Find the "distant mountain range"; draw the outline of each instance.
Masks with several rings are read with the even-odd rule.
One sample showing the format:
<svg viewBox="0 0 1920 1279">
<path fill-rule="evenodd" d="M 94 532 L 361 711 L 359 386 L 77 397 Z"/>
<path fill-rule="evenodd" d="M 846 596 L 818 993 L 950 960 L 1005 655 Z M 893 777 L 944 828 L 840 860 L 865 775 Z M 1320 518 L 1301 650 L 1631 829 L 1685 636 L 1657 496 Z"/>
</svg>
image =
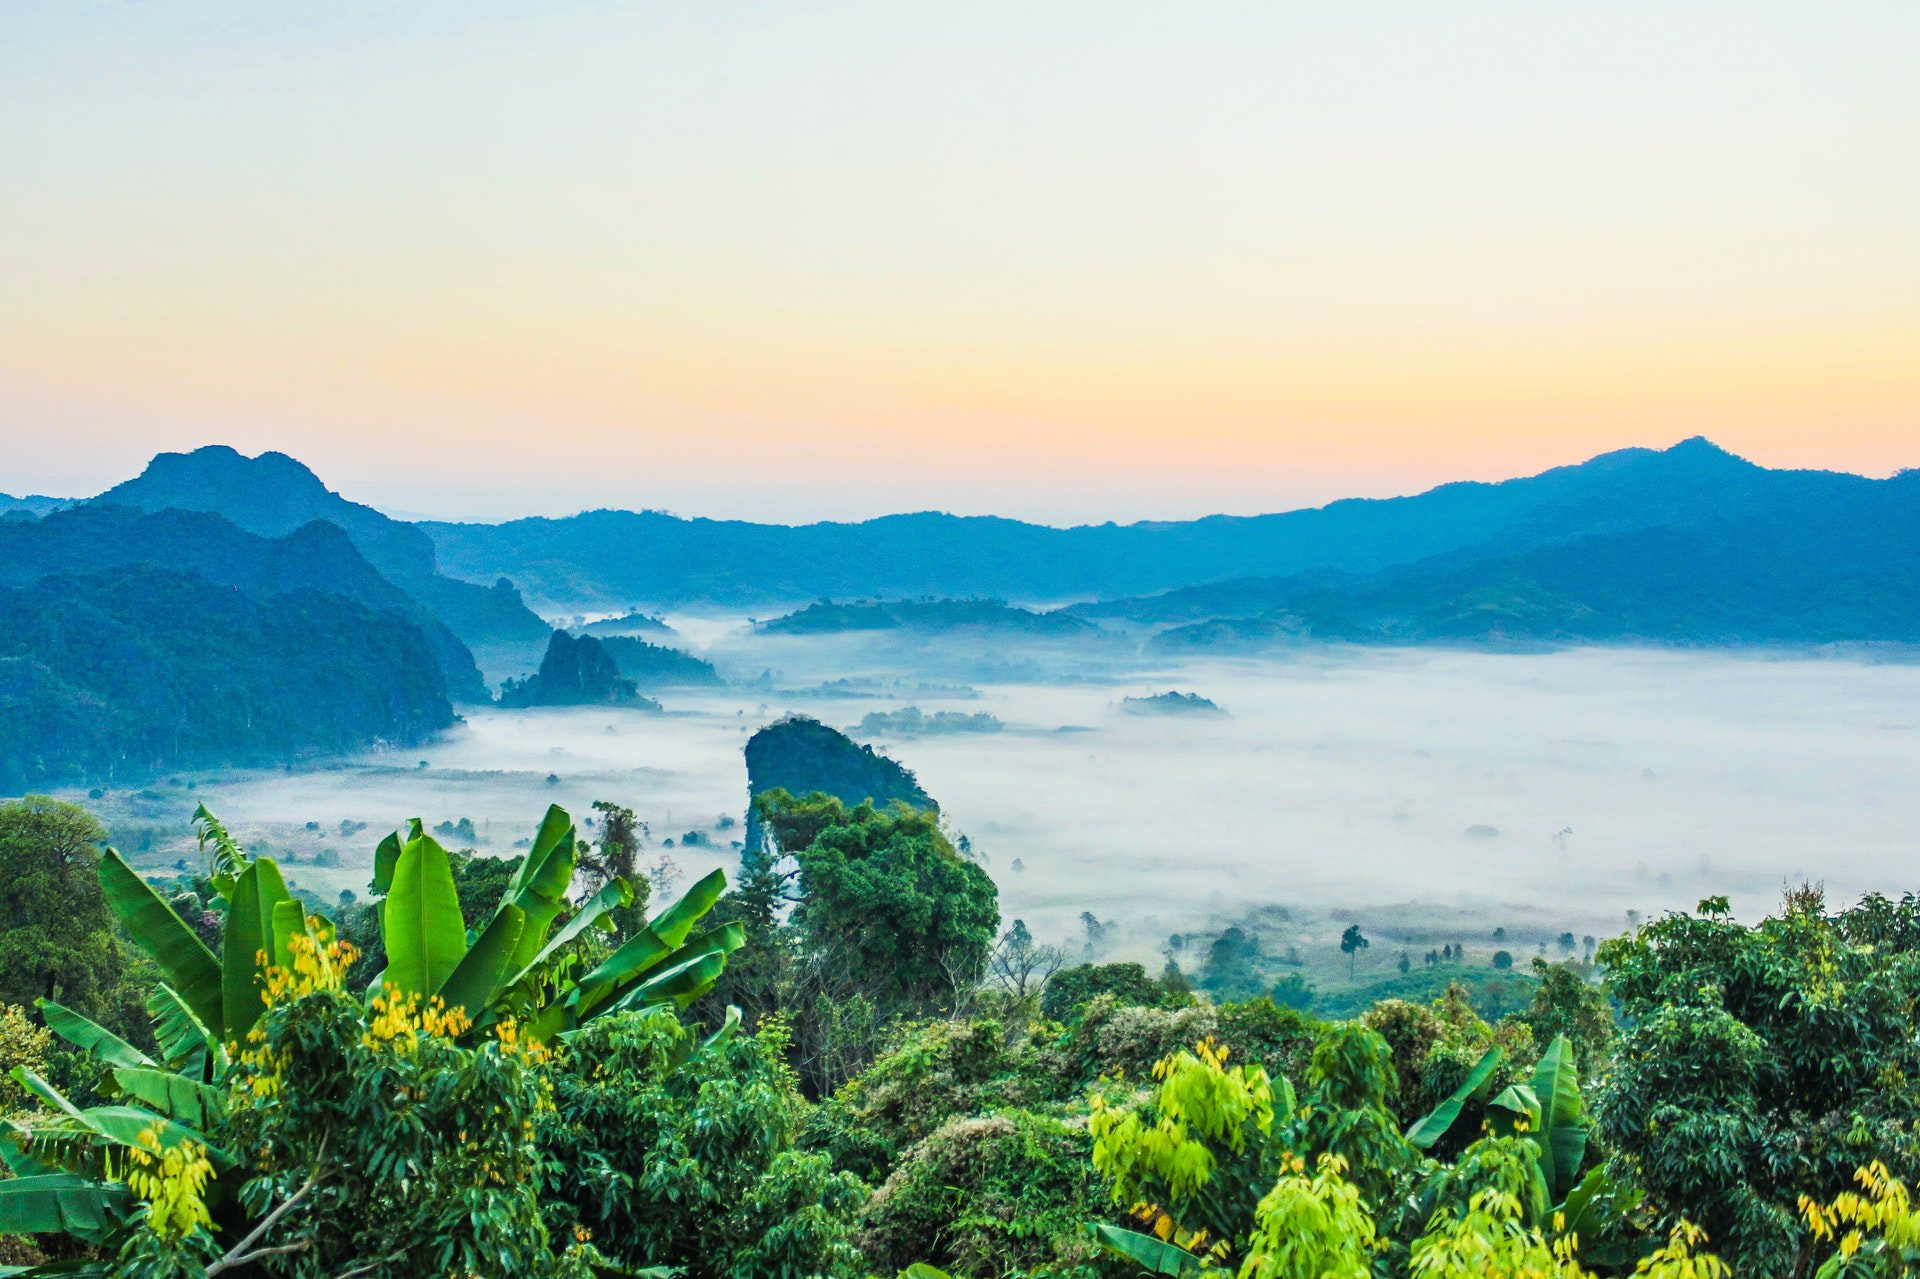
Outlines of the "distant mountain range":
<svg viewBox="0 0 1920 1279">
<path fill-rule="evenodd" d="M 1818 511 L 1894 482 L 1828 472 L 1770 470 L 1695 438 L 1664 450 L 1626 449 L 1510 482 L 1458 482 L 1402 499 L 1354 499 L 1282 514 L 1056 528 L 1003 519 L 924 513 L 864 521 L 787 526 L 682 518 L 655 512 L 594 511 L 563 519 L 524 519 L 497 525 L 425 523 L 447 571 L 471 578 L 507 576 L 537 598 L 570 602 L 754 605 L 852 597 L 987 596 L 1029 602 L 1125 597 L 1247 577 L 1276 578 L 1312 573 L 1362 575 L 1440 557 L 1487 560 L 1587 537 L 1761 516 L 1768 511 Z"/>
<path fill-rule="evenodd" d="M 1251 651 L 1312 638 L 1382 643 L 1747 642 L 1919 641 L 1920 474 L 1877 480 L 1846 473 L 1762 468 L 1697 437 L 1663 450 L 1626 449 L 1509 482 L 1458 482 L 1405 498 L 1352 500 L 1277 515 L 1055 528 L 999 519 L 922 514 L 791 527 L 608 511 L 495 525 L 426 524 L 446 564 L 463 575 L 508 575 L 537 595 L 671 604 L 823 600 L 765 626 L 788 633 L 960 624 L 979 594 L 1020 601 L 1088 600 L 1042 618 L 1117 620 L 1166 629 L 1150 641 L 1159 651 Z"/>
<path fill-rule="evenodd" d="M 759 625 L 764 634 L 809 635 L 872 631 L 993 632 L 1039 637 L 1086 637 L 1097 630 L 1094 624 L 1061 611 L 1039 612 L 988 599 L 944 599 L 936 600 L 866 601 L 847 603 L 820 602 Z"/>
<path fill-rule="evenodd" d="M 272 452 L 249 458 L 221 445 L 156 457 L 140 475 L 90 500 L 0 497 L 0 761 L 15 780 L 273 757 L 274 751 L 345 749 L 377 738 L 409 742 L 446 718 L 444 702 L 487 698 L 470 646 L 528 663 L 553 632 L 523 601 L 519 588 L 563 608 L 806 605 L 764 629 L 798 635 L 880 629 L 994 631 L 999 639 L 1131 633 L 1154 651 L 1244 653 L 1315 639 L 1379 643 L 1920 643 L 1920 472 L 1887 478 L 1763 468 L 1696 438 L 1663 450 L 1627 449 L 1517 480 L 1449 484 L 1408 498 L 1352 500 L 1281 514 L 1066 528 L 930 513 L 792 527 L 613 511 L 496 524 L 406 523 L 339 496 L 297 460 Z M 169 717 L 192 705 L 194 681 L 239 700 L 212 717 L 232 739 L 206 749 L 168 748 Z M 633 645 L 617 655 L 652 680 L 711 678 L 694 660 Z M 333 718 L 313 703 L 323 677 L 339 683 L 347 708 Z M 637 612 L 587 631 L 664 631 L 658 621 Z M 198 656 L 204 649 L 233 663 L 231 680 Z M 1051 612 L 1015 605 L 1064 600 L 1083 601 Z M 326 642 L 327 654 L 276 651 Z"/>
<path fill-rule="evenodd" d="M 0 518 L 10 515 L 38 516 L 72 505 L 72 500 L 38 495 L 15 496 L 0 493 Z"/>
<path fill-rule="evenodd" d="M 1752 467 L 1770 480 L 1740 504 L 1702 502 L 1696 511 L 1667 512 L 1667 522 L 1643 528 L 1572 535 L 1516 552 L 1480 546 L 1370 573 L 1323 571 L 1287 576 L 1231 579 L 1150 596 L 1075 606 L 1076 616 L 1168 626 L 1149 641 L 1157 651 L 1256 652 L 1309 639 L 1398 644 L 1453 642 L 1508 644 L 1623 642 L 1703 644 L 1880 642 L 1920 644 L 1920 471 L 1882 481 L 1822 472 L 1771 472 Z"/>
</svg>

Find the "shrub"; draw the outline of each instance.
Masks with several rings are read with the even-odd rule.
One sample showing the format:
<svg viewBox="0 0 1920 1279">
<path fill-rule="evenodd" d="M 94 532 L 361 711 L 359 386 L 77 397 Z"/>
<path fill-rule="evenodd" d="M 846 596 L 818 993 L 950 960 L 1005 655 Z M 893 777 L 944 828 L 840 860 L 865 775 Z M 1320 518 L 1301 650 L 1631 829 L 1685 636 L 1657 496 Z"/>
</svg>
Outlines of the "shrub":
<svg viewBox="0 0 1920 1279">
<path fill-rule="evenodd" d="M 542 1119 L 539 1138 L 550 1188 L 548 1215 L 557 1232 L 582 1227 L 609 1257 L 631 1266 L 673 1265 L 691 1279 L 755 1279 L 768 1275 L 828 1276 L 860 1274 L 858 1256 L 850 1242 L 854 1211 L 865 1195 L 858 1179 L 834 1172 L 826 1157 L 793 1148 L 803 1102 L 785 1058 L 785 1031 L 777 1019 L 763 1022 L 759 1034 L 727 1037 L 698 1050 L 671 1010 L 613 1014 L 591 1022 L 560 1051 L 552 1066 L 553 1111 Z"/>
<path fill-rule="evenodd" d="M 927 1262 L 976 1279 L 1010 1279 L 1014 1276 L 1092 1276 L 1092 1251 L 1083 1224 L 1104 1214 L 1106 1195 L 1089 1159 L 1091 1142 L 1085 1129 L 1045 1115 L 1014 1111 L 980 1117 L 953 1119 L 910 1150 L 874 1196 L 862 1217 L 860 1243 L 872 1265 L 886 1274 L 914 1262 Z"/>
</svg>

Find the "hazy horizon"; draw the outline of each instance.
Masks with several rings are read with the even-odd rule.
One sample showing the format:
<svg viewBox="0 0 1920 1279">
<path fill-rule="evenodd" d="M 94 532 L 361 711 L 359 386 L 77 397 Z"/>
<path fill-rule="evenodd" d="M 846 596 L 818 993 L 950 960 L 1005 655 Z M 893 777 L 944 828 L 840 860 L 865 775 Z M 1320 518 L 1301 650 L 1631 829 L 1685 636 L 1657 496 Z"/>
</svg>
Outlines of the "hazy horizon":
<svg viewBox="0 0 1920 1279">
<path fill-rule="evenodd" d="M 1294 504 L 1234 509 L 1179 507 L 1156 511 L 1102 513 L 1093 506 L 1100 495 L 1077 492 L 1087 511 L 1069 514 L 994 508 L 890 507 L 879 505 L 869 511 L 847 511 L 841 503 L 809 513 L 798 508 L 781 518 L 756 509 L 727 510 L 740 501 L 740 494 L 716 494 L 716 508 L 672 508 L 641 501 L 624 504 L 598 502 L 526 510 L 522 495 L 510 490 L 486 494 L 476 508 L 473 491 L 454 485 L 422 486 L 378 479 L 341 482 L 324 472 L 317 475 L 329 489 L 402 520 L 492 524 L 525 518 L 562 518 L 594 510 L 656 511 L 690 519 L 740 520 L 769 524 L 797 525 L 821 522 L 852 522 L 897 515 L 936 513 L 968 517 L 997 517 L 1056 527 L 1191 520 L 1213 515 L 1256 516 L 1311 509 L 1350 498 L 1378 500 L 1415 495 L 1441 485 L 1462 482 L 1498 483 L 1588 461 L 1587 455 L 1512 474 L 1446 476 L 1416 488 L 1332 493 Z M 138 473 L 150 458 L 84 492 L 58 493 L 21 485 L 8 474 L 0 477 L 0 493 L 83 501 Z M 1835 465 L 1798 468 L 1883 478 L 1909 468 L 1900 465 L 1876 475 Z M 1610 452 L 1640 448 L 1658 452 L 1684 441 L 1657 444 L 1628 444 Z M 421 499 L 433 491 L 444 492 L 450 505 L 438 508 Z M 183 454 L 208 445 L 193 445 L 159 450 Z M 283 449 L 260 450 L 287 454 L 306 465 L 308 460 Z"/>
</svg>

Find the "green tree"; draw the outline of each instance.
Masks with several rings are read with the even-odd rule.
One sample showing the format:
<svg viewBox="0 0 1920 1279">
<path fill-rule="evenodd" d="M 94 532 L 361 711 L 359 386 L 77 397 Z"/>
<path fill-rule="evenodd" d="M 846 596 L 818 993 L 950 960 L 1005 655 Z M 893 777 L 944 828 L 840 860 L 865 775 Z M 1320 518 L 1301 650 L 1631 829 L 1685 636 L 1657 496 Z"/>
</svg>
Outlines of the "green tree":
<svg viewBox="0 0 1920 1279">
<path fill-rule="evenodd" d="M 1532 961 L 1533 974 L 1539 979 L 1527 1009 L 1517 1016 L 1531 1028 L 1535 1043 L 1544 1044 L 1563 1034 L 1572 1042 L 1583 1068 L 1590 1077 L 1602 1074 L 1610 1063 L 1617 1034 L 1611 1002 L 1602 986 L 1588 978 L 1587 971 L 1570 962 L 1553 964 L 1537 958 Z"/>
<path fill-rule="evenodd" d="M 1017 1109 L 952 1119 L 906 1153 L 862 1213 L 859 1243 L 872 1265 L 887 1273 L 914 1263 L 930 1263 L 976 1279 L 1020 1279 L 1087 1274 L 1093 1251 L 1084 1224 L 1105 1211 L 1105 1188 L 1089 1161 L 1090 1141 L 1085 1127 L 1055 1117 Z"/>
<path fill-rule="evenodd" d="M 1058 971 L 1047 983 L 1042 993 L 1042 1010 L 1045 1016 L 1057 1020 L 1064 1020 L 1101 994 L 1112 994 L 1128 1005 L 1159 1006 L 1186 1002 L 1191 996 L 1177 996 L 1153 977 L 1138 963 L 1123 962 L 1106 964 L 1083 964 Z"/>
<path fill-rule="evenodd" d="M 90 814 L 75 805 L 32 795 L 22 802 L 0 805 L 0 1002 L 29 1006 L 39 999 L 52 999 L 98 1019 L 118 1022 L 118 991 L 126 961 L 113 933 L 113 922 L 96 877 L 104 831 Z"/>
<path fill-rule="evenodd" d="M 1341 952 L 1348 956 L 1350 964 L 1350 980 L 1353 976 L 1358 952 L 1370 946 L 1370 941 L 1365 937 L 1358 924 L 1351 924 L 1343 932 L 1340 943 Z"/>
<path fill-rule="evenodd" d="M 611 914 L 616 938 L 623 940 L 644 922 L 646 905 L 651 885 L 638 871 L 639 852 L 648 835 L 647 824 L 639 820 L 632 809 L 606 801 L 595 801 L 592 806 L 599 815 L 600 838 L 597 850 L 583 850 L 580 865 L 587 878 L 586 890 L 592 892 L 614 879 L 624 879 L 633 887 L 634 899 L 631 905 L 614 910 Z"/>
<path fill-rule="evenodd" d="M 1817 890 L 1790 892 L 1780 913 L 1751 927 L 1734 920 L 1724 897 L 1704 900 L 1694 913 L 1669 915 L 1599 948 L 1611 987 L 1630 1023 L 1595 1100 L 1600 1134 L 1646 1191 L 1664 1222 L 1700 1225 L 1740 1273 L 1789 1274 L 1801 1267 L 1811 1240 L 1796 1212 L 1802 1197 L 1825 1203 L 1850 1187 L 1857 1170 L 1875 1160 L 1908 1184 L 1920 1168 L 1920 1041 L 1912 1034 L 1913 1010 L 1920 1001 L 1920 901 L 1870 896 L 1851 909 L 1830 913 Z"/>
<path fill-rule="evenodd" d="M 999 923 L 996 887 L 980 866 L 962 857 L 940 829 L 937 815 L 898 804 L 883 812 L 867 802 L 853 807 L 820 792 L 798 800 L 777 789 L 757 797 L 756 808 L 779 849 L 795 859 L 793 923 L 803 933 L 812 961 L 861 974 L 862 992 L 884 1008 L 940 1009 L 948 1006 L 983 977 Z"/>
</svg>

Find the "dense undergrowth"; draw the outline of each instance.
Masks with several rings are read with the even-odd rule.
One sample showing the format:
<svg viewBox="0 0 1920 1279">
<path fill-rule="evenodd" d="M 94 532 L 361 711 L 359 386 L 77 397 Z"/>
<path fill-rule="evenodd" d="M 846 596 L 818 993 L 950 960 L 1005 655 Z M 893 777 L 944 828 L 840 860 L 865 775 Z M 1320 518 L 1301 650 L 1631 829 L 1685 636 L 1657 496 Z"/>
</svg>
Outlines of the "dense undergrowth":
<svg viewBox="0 0 1920 1279">
<path fill-rule="evenodd" d="M 45 1274 L 332 1279 L 479 1275 L 1054 1279 L 1150 1274 L 1373 1279 L 1394 1276 L 1896 1276 L 1920 1267 L 1920 1222 L 1906 1191 L 1919 1169 L 1920 904 L 1874 897 L 1844 910 L 1803 889 L 1757 926 L 1736 922 L 1717 899 L 1600 945 L 1595 963 L 1537 964 L 1527 1006 L 1489 1022 L 1462 987 L 1328 1021 L 1264 998 L 1218 1002 L 1134 964 L 1035 965 L 1023 925 L 1001 933 L 994 887 L 928 814 L 778 795 L 762 808 L 775 845 L 730 892 L 713 876 L 646 915 L 618 824 L 590 846 L 555 808 L 518 861 L 472 869 L 418 826 L 380 845 L 370 915 L 330 920 L 203 814 L 206 866 L 159 889 L 128 870 L 81 811 L 43 801 L 0 809 L 0 956 L 8 956 L 0 1056 L 17 1081 L 0 1198 L 0 1259 Z"/>
</svg>

